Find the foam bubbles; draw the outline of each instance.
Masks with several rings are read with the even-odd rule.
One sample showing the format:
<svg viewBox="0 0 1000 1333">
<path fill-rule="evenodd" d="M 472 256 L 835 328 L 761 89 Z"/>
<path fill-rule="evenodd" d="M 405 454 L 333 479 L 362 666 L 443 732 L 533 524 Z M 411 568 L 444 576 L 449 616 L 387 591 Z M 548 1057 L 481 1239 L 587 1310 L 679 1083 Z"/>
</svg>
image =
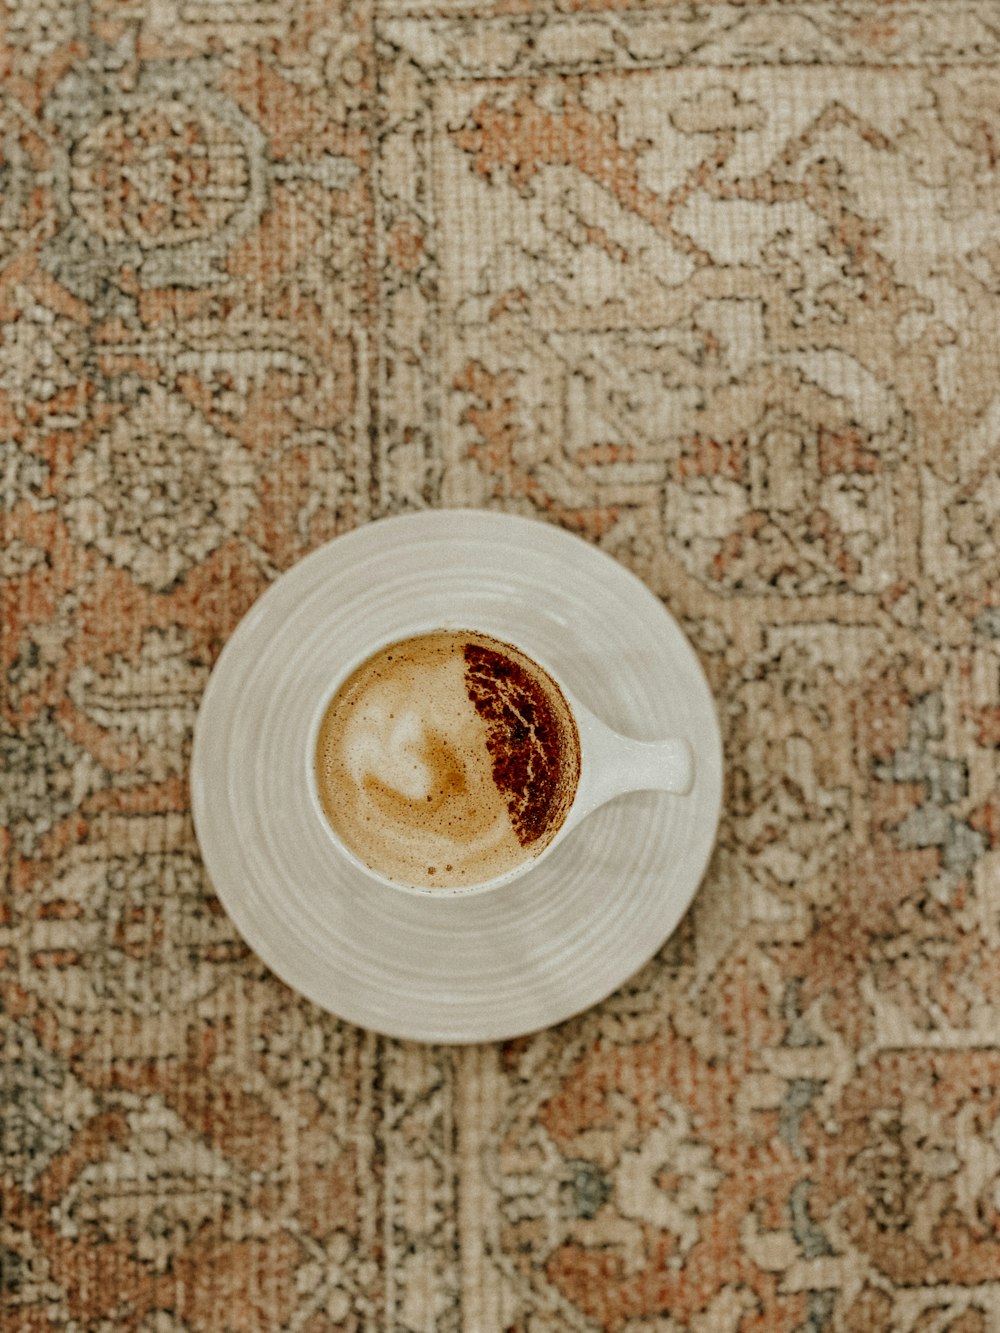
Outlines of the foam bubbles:
<svg viewBox="0 0 1000 1333">
<path fill-rule="evenodd" d="M 389 646 L 362 664 L 336 693 L 321 724 L 315 771 L 322 804 L 333 828 L 360 859 L 389 878 L 426 887 L 454 887 L 490 879 L 535 856 L 545 842 L 525 849 L 514 830 L 508 798 L 496 783 L 487 725 L 469 696 L 465 650 L 471 642 L 505 648 L 487 636 L 440 630 Z M 557 689 L 535 664 L 523 659 L 553 689 Z"/>
<path fill-rule="evenodd" d="M 317 774 L 321 798 L 332 825 L 357 856 L 391 878 L 434 887 L 447 887 L 491 877 L 522 857 L 504 801 L 493 782 L 485 728 L 466 692 L 461 644 L 450 634 L 438 634 L 395 645 L 362 665 L 337 693 L 321 728 L 317 759 Z"/>
<path fill-rule="evenodd" d="M 375 698 L 358 706 L 345 729 L 343 742 L 345 763 L 355 782 L 361 787 L 373 779 L 410 801 L 426 800 L 431 794 L 433 779 L 431 768 L 421 756 L 427 750 L 428 721 L 417 709 L 407 709 L 398 715 L 390 711 L 391 699 L 384 702 Z"/>
</svg>

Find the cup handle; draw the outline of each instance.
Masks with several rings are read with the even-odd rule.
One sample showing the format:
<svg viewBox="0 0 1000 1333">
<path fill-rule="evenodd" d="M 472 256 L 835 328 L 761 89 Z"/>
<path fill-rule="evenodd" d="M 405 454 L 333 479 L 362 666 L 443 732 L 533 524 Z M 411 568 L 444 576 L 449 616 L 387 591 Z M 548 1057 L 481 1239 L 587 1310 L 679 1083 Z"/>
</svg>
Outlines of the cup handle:
<svg viewBox="0 0 1000 1333">
<path fill-rule="evenodd" d="M 632 791 L 657 790 L 680 796 L 688 794 L 694 785 L 695 765 L 693 748 L 686 738 L 673 737 L 655 741 L 640 741 L 617 733 L 592 714 L 575 705 L 581 743 L 581 786 L 573 809 L 574 821 L 616 797 Z"/>
</svg>

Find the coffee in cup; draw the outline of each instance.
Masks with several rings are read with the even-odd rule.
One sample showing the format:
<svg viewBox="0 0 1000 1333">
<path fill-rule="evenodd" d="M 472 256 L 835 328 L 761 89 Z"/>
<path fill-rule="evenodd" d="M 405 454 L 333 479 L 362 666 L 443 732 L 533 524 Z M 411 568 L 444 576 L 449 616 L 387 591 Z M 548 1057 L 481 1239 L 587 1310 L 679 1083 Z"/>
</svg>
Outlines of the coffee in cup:
<svg viewBox="0 0 1000 1333">
<path fill-rule="evenodd" d="M 495 880 L 538 858 L 559 832 L 574 801 L 580 777 L 581 743 L 574 715 L 559 685 L 544 668 L 515 646 L 479 632 L 440 629 L 391 643 L 367 658 L 336 690 L 321 719 L 315 753 L 315 780 L 320 803 L 332 830 L 354 857 L 384 879 L 425 889 L 453 889 Z"/>
</svg>

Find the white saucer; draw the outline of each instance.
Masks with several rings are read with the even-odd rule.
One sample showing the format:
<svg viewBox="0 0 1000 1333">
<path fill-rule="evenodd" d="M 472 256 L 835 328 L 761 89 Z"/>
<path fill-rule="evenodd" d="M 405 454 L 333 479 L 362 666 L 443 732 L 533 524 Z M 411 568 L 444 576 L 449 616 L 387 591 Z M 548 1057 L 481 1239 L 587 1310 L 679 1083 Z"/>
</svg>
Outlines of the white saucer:
<svg viewBox="0 0 1000 1333">
<path fill-rule="evenodd" d="M 239 624 L 215 666 L 199 710 L 192 763 L 193 811 L 198 838 L 214 888 L 247 943 L 290 986 L 341 1018 L 394 1037 L 436 1042 L 470 1042 L 510 1038 L 556 1023 L 604 998 L 648 960 L 675 928 L 700 882 L 713 846 L 721 804 L 722 748 L 713 701 L 699 662 L 683 633 L 655 596 L 629 571 L 585 541 L 544 523 L 486 511 L 442 510 L 381 520 L 353 531 L 312 553 L 272 584 Z M 549 858 L 505 888 L 479 896 L 422 898 L 376 883 L 340 857 L 317 819 L 305 788 L 307 736 L 318 703 L 337 674 L 372 642 L 435 623 L 511 638 L 551 667 L 584 704 L 621 732 L 643 739 L 685 735 L 696 750 L 696 786 L 688 797 L 644 792 L 621 797 L 588 817 Z"/>
</svg>

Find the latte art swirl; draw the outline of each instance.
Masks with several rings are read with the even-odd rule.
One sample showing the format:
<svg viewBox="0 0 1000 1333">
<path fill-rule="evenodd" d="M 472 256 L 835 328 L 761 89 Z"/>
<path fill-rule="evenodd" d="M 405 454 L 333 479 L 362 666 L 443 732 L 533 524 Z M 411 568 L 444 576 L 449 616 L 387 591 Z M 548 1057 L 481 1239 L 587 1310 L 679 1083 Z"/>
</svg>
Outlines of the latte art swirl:
<svg viewBox="0 0 1000 1333">
<path fill-rule="evenodd" d="M 388 646 L 359 667 L 337 692 L 323 717 L 317 748 L 316 775 L 321 802 L 332 827 L 360 860 L 386 877 L 422 887 L 455 888 L 493 878 L 540 854 L 559 828 L 573 799 L 579 774 L 579 742 L 573 718 L 559 688 L 540 667 L 515 648 L 481 634 L 439 631 Z"/>
</svg>

